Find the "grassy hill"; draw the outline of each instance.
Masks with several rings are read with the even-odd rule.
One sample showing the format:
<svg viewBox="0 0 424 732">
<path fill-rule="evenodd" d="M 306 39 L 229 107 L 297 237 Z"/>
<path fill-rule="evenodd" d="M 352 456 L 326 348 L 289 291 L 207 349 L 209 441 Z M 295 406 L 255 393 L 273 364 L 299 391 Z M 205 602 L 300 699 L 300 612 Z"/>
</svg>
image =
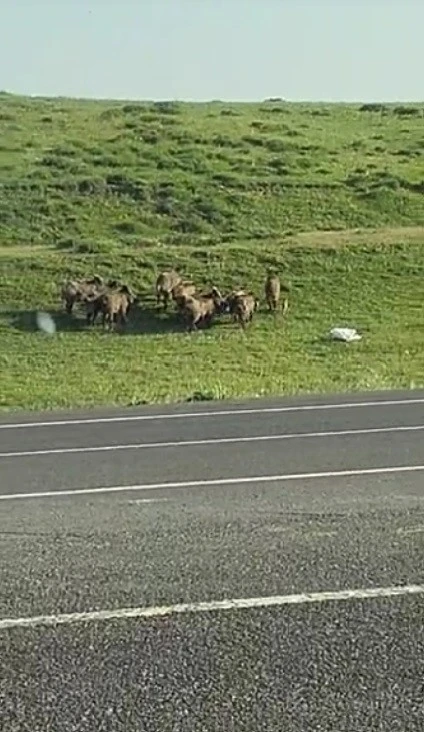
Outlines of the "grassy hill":
<svg viewBox="0 0 424 732">
<path fill-rule="evenodd" d="M 0 99 L 0 121 L 2 128 L 0 158 L 4 189 L 1 211 L 1 233 L 3 242 L 57 242 L 63 246 L 117 243 L 141 243 L 144 239 L 160 238 L 165 242 L 191 241 L 200 235 L 207 241 L 280 236 L 285 232 L 423 223 L 423 178 L 424 122 L 420 107 L 361 108 L 350 106 L 301 105 L 280 103 L 232 104 L 125 103 L 30 99 L 4 95 Z"/>
<path fill-rule="evenodd" d="M 0 93 L 0 338 L 0 406 L 33 408 L 297 392 L 424 385 L 424 292 L 424 105 L 311 105 L 268 101 L 258 104 L 200 104 L 34 99 Z M 190 337 L 182 333 L 175 317 L 156 313 L 151 290 L 159 268 L 175 265 L 203 286 L 248 286 L 261 296 L 267 267 L 277 269 L 292 287 L 289 317 L 276 322 L 262 311 L 245 337 L 226 321 Z M 57 288 L 64 277 L 95 273 L 126 278 L 143 298 L 125 336 L 87 332 L 81 316 L 63 317 Z M 364 331 L 363 341 L 355 345 L 329 344 L 322 338 L 331 326 L 347 324 Z M 37 308 L 54 312 L 59 332 L 52 338 L 35 330 L 33 313 Z"/>
</svg>

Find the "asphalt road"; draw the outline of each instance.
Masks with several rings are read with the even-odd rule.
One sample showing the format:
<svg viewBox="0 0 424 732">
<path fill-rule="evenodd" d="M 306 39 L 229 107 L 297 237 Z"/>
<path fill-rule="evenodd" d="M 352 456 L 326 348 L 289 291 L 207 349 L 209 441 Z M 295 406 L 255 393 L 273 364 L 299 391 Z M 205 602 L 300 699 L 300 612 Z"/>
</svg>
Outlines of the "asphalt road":
<svg viewBox="0 0 424 732">
<path fill-rule="evenodd" d="M 88 732 L 107 730 L 111 732 L 314 731 L 334 732 L 376 730 L 407 732 L 424 729 L 424 392 L 242 404 L 183 405 L 176 408 L 52 415 L 15 415 L 0 422 L 0 719 L 6 732 Z M 113 612 L 110 620 L 91 615 L 48 626 L 46 615 Z M 387 596 L 340 599 L 342 590 L 385 588 Z M 244 598 L 244 608 L 202 609 L 198 603 Z M 153 608 L 151 617 L 128 617 L 122 608 Z M 390 596 L 393 587 L 414 587 L 416 592 Z M 177 603 L 190 603 L 190 612 L 176 612 Z M 304 593 L 317 593 L 315 602 L 307 602 Z M 262 598 L 272 597 L 277 604 L 268 608 Z M 170 611 L 162 617 L 156 608 L 166 605 Z M 336 593 L 329 601 L 321 593 Z M 386 471 L 403 467 L 417 470 Z"/>
</svg>

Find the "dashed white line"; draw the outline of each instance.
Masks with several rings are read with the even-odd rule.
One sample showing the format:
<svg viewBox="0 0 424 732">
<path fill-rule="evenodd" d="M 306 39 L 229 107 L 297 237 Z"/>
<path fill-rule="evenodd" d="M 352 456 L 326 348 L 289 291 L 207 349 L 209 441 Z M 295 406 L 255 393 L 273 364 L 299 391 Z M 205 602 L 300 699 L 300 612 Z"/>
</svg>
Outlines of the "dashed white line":
<svg viewBox="0 0 424 732">
<path fill-rule="evenodd" d="M 225 486 L 283 482 L 287 481 L 319 479 L 328 479 L 359 476 L 420 472 L 424 472 L 424 465 L 414 465 L 410 466 L 394 466 L 332 471 L 288 474 L 250 476 L 244 477 L 212 479 L 144 484 L 95 487 L 68 489 L 64 490 L 23 493 L 13 493 L 0 495 L 0 501 L 23 500 L 45 498 L 58 498 L 66 496 L 119 493 L 126 492 L 194 488 L 201 488 Z"/>
<path fill-rule="evenodd" d="M 148 504 L 154 504 L 160 502 L 166 502 L 170 499 L 162 497 L 158 497 L 156 498 L 143 498 L 131 500 L 128 501 L 129 504 L 141 505 Z"/>
<path fill-rule="evenodd" d="M 424 430 L 424 424 L 414 426 L 399 426 L 329 431 L 290 433 L 240 437 L 216 438 L 178 441 L 135 443 L 112 445 L 74 447 L 68 448 L 52 448 L 35 450 L 4 452 L 0 454 L 0 458 L 15 458 L 54 455 L 78 453 L 89 453 L 130 450 L 178 448 L 212 445 L 289 440 L 298 439 L 310 439 L 332 437 L 340 437 L 371 434 L 406 432 L 411 432 Z"/>
<path fill-rule="evenodd" d="M 402 527 L 397 529 L 397 534 L 408 535 L 412 535 L 420 533 L 424 533 L 424 525 L 418 525 L 420 526 Z"/>
<path fill-rule="evenodd" d="M 31 617 L 5 618 L 0 620 L 0 632 L 8 629 L 41 626 L 54 626 L 66 624 L 112 621 L 113 620 L 146 619 L 180 614 L 199 613 L 218 611 L 248 610 L 258 608 L 265 608 L 314 603 L 336 602 L 354 600 L 365 600 L 418 595 L 424 594 L 424 585 L 399 586 L 331 591 L 262 597 L 242 598 L 218 600 L 161 606 L 122 608 L 115 609 L 52 615 L 44 615 Z"/>
<path fill-rule="evenodd" d="M 0 430 L 26 429 L 47 427 L 106 423 L 148 421 L 199 418 L 207 418 L 244 415 L 317 411 L 353 409 L 407 405 L 424 404 L 424 398 L 407 399 L 353 402 L 306 405 L 298 405 L 279 407 L 259 407 L 197 412 L 168 413 L 143 415 L 125 415 L 109 417 L 66 419 L 59 420 L 0 424 Z"/>
</svg>

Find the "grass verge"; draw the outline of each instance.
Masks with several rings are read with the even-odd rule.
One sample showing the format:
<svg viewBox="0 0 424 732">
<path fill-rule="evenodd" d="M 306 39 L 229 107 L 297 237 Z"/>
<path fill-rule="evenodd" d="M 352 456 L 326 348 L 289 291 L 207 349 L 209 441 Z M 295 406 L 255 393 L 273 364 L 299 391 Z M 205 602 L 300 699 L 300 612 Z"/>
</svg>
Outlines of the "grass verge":
<svg viewBox="0 0 424 732">
<path fill-rule="evenodd" d="M 390 388 L 424 387 L 424 231 L 418 228 L 390 229 L 357 232 L 303 234 L 280 241 L 263 239 L 260 248 L 253 248 L 249 241 L 217 245 L 211 249 L 187 245 L 171 246 L 149 245 L 102 254 L 71 254 L 47 248 L 5 248 L 1 250 L 0 311 L 0 408 L 44 409 L 101 405 L 129 405 L 180 400 Z M 184 273 L 205 287 L 213 282 L 224 290 L 237 286 L 247 286 L 261 296 L 267 267 L 275 267 L 292 287 L 288 317 L 275 320 L 262 309 L 245 335 L 224 317 L 209 329 L 190 335 L 183 332 L 175 314 L 164 315 L 156 311 L 152 290 L 157 270 L 172 263 L 180 266 Z M 62 313 L 58 286 L 64 277 L 95 273 L 124 278 L 141 294 L 142 303 L 133 316 L 125 334 L 103 334 L 100 328 L 86 330 L 81 313 L 69 318 Z M 331 327 L 340 325 L 355 326 L 363 335 L 363 341 L 351 344 L 329 342 L 325 336 Z M 53 337 L 36 330 L 34 314 L 37 308 L 51 312 L 58 326 Z"/>
</svg>

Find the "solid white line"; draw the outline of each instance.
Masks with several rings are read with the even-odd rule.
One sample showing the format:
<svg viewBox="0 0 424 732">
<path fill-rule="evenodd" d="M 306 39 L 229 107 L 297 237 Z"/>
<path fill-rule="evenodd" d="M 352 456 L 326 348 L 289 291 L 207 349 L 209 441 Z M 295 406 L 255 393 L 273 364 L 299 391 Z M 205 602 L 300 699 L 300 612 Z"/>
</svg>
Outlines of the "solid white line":
<svg viewBox="0 0 424 732">
<path fill-rule="evenodd" d="M 355 402 L 350 403 L 307 405 L 263 408 L 235 409 L 212 411 L 146 415 L 132 415 L 98 418 L 88 418 L 19 423 L 8 423 L 0 424 L 0 430 L 24 429 L 45 427 L 108 423 L 182 419 L 219 417 L 243 415 L 313 411 L 392 406 L 403 405 L 424 404 L 424 397 L 414 399 L 408 399 L 377 401 Z"/>
<path fill-rule="evenodd" d="M 343 430 L 265 435 L 256 436 L 221 438 L 200 439 L 194 440 L 122 444 L 90 447 L 90 446 L 66 448 L 57 448 L 23 451 L 17 451 L 0 453 L 0 458 L 6 458 L 29 457 L 64 454 L 135 450 L 160 448 L 160 449 L 211 445 L 274 441 L 297 439 L 335 437 L 339 437 L 372 434 L 419 431 L 424 429 L 424 424 L 415 426 L 402 426 Z"/>
<path fill-rule="evenodd" d="M 27 493 L 6 494 L 0 495 L 0 501 L 23 499 L 100 494 L 140 491 L 210 487 L 238 485 L 257 483 L 266 483 L 327 478 L 334 478 L 371 475 L 416 472 L 424 472 L 424 465 L 415 465 L 411 466 L 395 466 L 333 471 L 258 476 L 212 479 L 144 484 L 83 488 Z"/>
<path fill-rule="evenodd" d="M 163 606 L 120 608 L 116 609 L 41 616 L 13 618 L 5 618 L 0 620 L 0 631 L 18 627 L 50 626 L 95 621 L 123 620 L 135 618 L 153 618 L 178 614 L 275 607 L 304 604 L 397 597 L 424 594 L 424 585 L 406 585 L 389 587 L 317 592 L 263 597 L 241 598 L 179 604 Z"/>
</svg>

